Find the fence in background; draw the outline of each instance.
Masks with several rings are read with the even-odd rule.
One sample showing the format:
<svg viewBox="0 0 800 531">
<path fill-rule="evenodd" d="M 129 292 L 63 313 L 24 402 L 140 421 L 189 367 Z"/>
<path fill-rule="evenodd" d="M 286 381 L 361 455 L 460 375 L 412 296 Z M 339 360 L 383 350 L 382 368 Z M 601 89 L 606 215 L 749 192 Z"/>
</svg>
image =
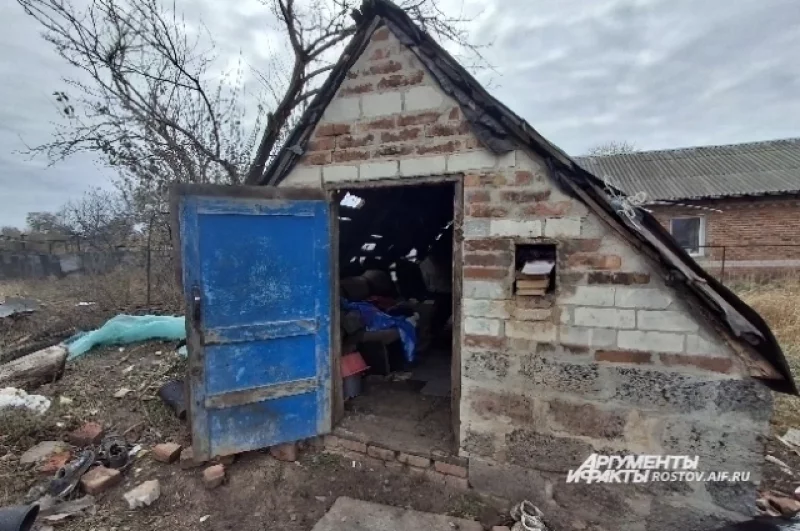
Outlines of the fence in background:
<svg viewBox="0 0 800 531">
<path fill-rule="evenodd" d="M 730 245 L 709 245 L 701 246 L 701 256 L 695 256 L 695 260 L 718 279 L 723 282 L 737 281 L 744 278 L 750 278 L 764 281 L 778 277 L 797 274 L 800 270 L 800 244 L 772 243 L 762 244 Z"/>
</svg>

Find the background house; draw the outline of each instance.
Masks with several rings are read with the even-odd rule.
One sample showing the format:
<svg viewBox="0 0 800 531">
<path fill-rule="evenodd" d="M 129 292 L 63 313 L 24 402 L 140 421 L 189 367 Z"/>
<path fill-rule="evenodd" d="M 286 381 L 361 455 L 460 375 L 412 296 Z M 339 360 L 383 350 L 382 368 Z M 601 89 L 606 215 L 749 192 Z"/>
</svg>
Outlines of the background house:
<svg viewBox="0 0 800 531">
<path fill-rule="evenodd" d="M 648 207 L 668 231 L 705 267 L 715 274 L 735 275 L 745 273 L 773 274 L 800 269 L 800 138 L 763 142 L 640 152 L 603 156 L 581 157 L 576 160 L 585 168 L 598 176 L 610 176 L 614 184 L 631 196 L 643 190 L 647 195 Z"/>
</svg>

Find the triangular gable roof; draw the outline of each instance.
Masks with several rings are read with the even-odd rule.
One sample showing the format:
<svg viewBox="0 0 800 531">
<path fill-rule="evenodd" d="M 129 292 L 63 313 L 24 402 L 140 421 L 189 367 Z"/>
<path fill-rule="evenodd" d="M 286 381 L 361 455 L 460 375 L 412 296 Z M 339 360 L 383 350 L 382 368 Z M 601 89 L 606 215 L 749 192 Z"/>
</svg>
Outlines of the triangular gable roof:
<svg viewBox="0 0 800 531">
<path fill-rule="evenodd" d="M 362 17 L 357 30 L 320 90 L 261 179 L 250 184 L 277 185 L 287 176 L 304 152 L 307 143 L 327 107 L 350 69 L 369 43 L 373 32 L 383 24 L 410 50 L 427 69 L 444 92 L 458 102 L 474 133 L 485 147 L 497 155 L 519 148 L 529 148 L 546 160 L 552 177 L 563 190 L 584 203 L 643 254 L 647 254 L 661 265 L 671 286 L 693 295 L 703 313 L 723 327 L 743 346 L 752 348 L 762 359 L 750 359 L 749 371 L 775 391 L 799 394 L 783 353 L 773 334 L 759 314 L 708 273 L 684 251 L 651 214 L 638 208 L 633 220 L 622 213 L 617 201 L 605 193 L 602 181 L 579 165 L 564 152 L 549 142 L 525 121 L 492 96 L 445 50 L 429 35 L 416 26 L 405 12 L 388 0 L 364 0 L 361 11 Z"/>
</svg>

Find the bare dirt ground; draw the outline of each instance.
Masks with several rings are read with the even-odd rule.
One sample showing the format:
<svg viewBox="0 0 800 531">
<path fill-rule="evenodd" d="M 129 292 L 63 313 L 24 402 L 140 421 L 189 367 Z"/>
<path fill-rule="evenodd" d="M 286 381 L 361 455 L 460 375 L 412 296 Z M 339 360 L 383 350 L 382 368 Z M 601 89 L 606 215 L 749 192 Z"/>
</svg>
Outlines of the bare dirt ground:
<svg viewBox="0 0 800 531">
<path fill-rule="evenodd" d="M 206 490 L 201 479 L 203 467 L 183 471 L 178 464 L 157 463 L 149 453 L 136 458 L 124 474 L 124 482 L 97 497 L 97 512 L 74 517 L 58 524 L 58 530 L 141 531 L 153 529 L 190 530 L 309 530 L 340 495 L 414 509 L 480 520 L 488 527 L 499 520 L 497 505 L 476 496 L 422 478 L 370 467 L 308 447 L 302 451 L 297 463 L 284 463 L 261 451 L 242 454 L 227 469 L 228 482 L 215 490 Z M 30 489 L 48 480 L 32 466 L 19 464 L 20 454 L 41 440 L 63 440 L 70 431 L 88 420 L 103 424 L 108 434 L 123 435 L 146 450 L 161 442 L 190 443 L 189 429 L 156 396 L 158 387 L 167 380 L 181 377 L 186 363 L 174 352 L 175 343 L 150 342 L 132 346 L 99 348 L 68 364 L 63 378 L 32 391 L 51 398 L 54 404 L 43 417 L 17 413 L 0 415 L 0 506 L 21 503 Z M 49 303 L 33 314 L 15 319 L 0 329 L 0 349 L 32 338 L 47 337 L 60 328 L 94 328 L 116 312 L 90 307 L 76 308 L 72 300 L 58 305 Z M 162 496 L 150 507 L 130 510 L 121 495 L 143 481 L 159 479 Z M 123 399 L 112 396 L 121 388 L 132 389 Z"/>
</svg>

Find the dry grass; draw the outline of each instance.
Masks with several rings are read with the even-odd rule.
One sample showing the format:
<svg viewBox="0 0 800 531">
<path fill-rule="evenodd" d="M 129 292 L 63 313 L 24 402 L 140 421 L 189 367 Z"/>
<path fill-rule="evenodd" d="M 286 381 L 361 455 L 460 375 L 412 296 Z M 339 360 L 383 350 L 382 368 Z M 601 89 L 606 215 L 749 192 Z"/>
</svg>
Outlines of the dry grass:
<svg viewBox="0 0 800 531">
<path fill-rule="evenodd" d="M 796 380 L 800 378 L 800 278 L 794 277 L 763 284 L 744 284 L 734 288 L 741 297 L 761 314 L 770 326 L 782 347 Z M 800 398 L 779 394 L 775 394 L 774 430 L 781 435 L 789 427 L 800 428 Z"/>
</svg>

